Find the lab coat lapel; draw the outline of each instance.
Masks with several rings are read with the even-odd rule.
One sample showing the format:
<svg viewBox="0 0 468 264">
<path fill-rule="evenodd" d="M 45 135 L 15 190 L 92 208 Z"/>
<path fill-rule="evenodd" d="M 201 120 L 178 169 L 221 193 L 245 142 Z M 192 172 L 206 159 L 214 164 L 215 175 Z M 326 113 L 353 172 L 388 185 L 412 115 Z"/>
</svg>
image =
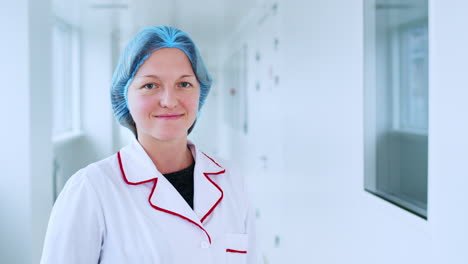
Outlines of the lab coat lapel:
<svg viewBox="0 0 468 264">
<path fill-rule="evenodd" d="M 118 153 L 119 165 L 126 183 L 132 185 L 136 185 L 150 182 L 154 182 L 154 185 L 148 199 L 149 203 L 154 209 L 180 217 L 193 223 L 201 227 L 201 223 L 199 218 L 179 193 L 167 179 L 159 172 L 150 158 L 136 139 L 134 139 L 132 143 L 126 147 L 125 147 Z"/>
<path fill-rule="evenodd" d="M 152 207 L 160 211 L 177 216 L 184 219 L 189 221 L 201 227 L 201 223 L 197 216 L 192 209 L 179 193 L 173 186 L 166 178 L 162 176 L 157 179 L 153 188 L 152 193 L 149 200 Z"/>
<path fill-rule="evenodd" d="M 123 148 L 117 153 L 119 165 L 125 181 L 128 184 L 132 185 L 136 185 L 152 181 L 162 176 L 156 168 L 154 164 L 143 148 L 140 144 L 136 139 L 132 139 L 131 143 Z"/>
<path fill-rule="evenodd" d="M 201 152 L 196 150 L 195 146 L 189 142 L 189 146 L 196 161 L 194 173 L 194 211 L 202 223 L 206 223 L 214 213 L 215 209 L 221 202 L 223 198 L 223 191 L 218 184 L 219 180 L 218 178 L 223 176 L 226 170 L 217 163 L 212 158 Z"/>
</svg>

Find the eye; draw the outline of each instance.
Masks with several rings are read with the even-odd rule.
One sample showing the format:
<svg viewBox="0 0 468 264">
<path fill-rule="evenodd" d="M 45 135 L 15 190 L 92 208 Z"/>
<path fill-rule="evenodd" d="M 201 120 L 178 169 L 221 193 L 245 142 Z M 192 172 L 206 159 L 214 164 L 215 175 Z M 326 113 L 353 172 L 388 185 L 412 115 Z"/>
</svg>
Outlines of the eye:
<svg viewBox="0 0 468 264">
<path fill-rule="evenodd" d="M 180 82 L 180 87 L 184 88 L 188 88 L 192 86 L 192 84 L 188 82 Z"/>
<path fill-rule="evenodd" d="M 143 88 L 151 90 L 151 89 L 156 88 L 156 85 L 153 83 L 147 83 L 149 84 L 145 84 L 143 87 Z"/>
</svg>

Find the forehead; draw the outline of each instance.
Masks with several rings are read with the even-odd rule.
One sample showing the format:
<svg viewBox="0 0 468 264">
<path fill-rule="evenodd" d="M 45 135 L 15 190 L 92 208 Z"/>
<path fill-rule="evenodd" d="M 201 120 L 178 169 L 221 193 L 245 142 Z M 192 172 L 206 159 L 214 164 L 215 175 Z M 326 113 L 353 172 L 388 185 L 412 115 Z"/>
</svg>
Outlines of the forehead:
<svg viewBox="0 0 468 264">
<path fill-rule="evenodd" d="M 136 75 L 153 74 L 168 74 L 172 73 L 177 74 L 194 74 L 190 61 L 186 54 L 181 50 L 177 48 L 164 48 L 153 51 L 150 55 L 140 67 Z"/>
</svg>

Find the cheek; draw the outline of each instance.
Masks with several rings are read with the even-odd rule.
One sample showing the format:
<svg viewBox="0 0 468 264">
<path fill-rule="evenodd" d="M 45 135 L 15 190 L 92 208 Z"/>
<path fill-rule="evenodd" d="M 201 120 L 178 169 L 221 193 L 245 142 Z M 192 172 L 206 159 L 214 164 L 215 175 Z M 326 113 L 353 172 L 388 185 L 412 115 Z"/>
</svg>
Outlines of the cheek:
<svg viewBox="0 0 468 264">
<path fill-rule="evenodd" d="M 199 105 L 199 93 L 190 97 L 185 100 L 186 107 L 189 108 L 192 113 L 196 115 L 198 111 Z"/>
<path fill-rule="evenodd" d="M 130 113 L 134 119 L 138 119 L 148 115 L 154 110 L 155 106 L 155 100 L 151 100 L 151 98 L 149 97 L 144 97 L 136 96 L 130 97 L 129 95 L 128 101 Z"/>
</svg>

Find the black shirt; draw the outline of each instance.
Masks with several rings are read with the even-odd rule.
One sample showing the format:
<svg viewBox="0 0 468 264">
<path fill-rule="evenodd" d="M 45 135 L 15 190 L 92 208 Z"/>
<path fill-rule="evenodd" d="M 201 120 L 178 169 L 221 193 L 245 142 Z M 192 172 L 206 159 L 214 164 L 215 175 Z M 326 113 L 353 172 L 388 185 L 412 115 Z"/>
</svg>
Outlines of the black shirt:
<svg viewBox="0 0 468 264">
<path fill-rule="evenodd" d="M 194 178 L 193 178 L 195 163 L 190 166 L 182 170 L 175 172 L 164 174 L 166 178 L 175 188 L 190 206 L 193 210 L 194 183 Z"/>
</svg>

